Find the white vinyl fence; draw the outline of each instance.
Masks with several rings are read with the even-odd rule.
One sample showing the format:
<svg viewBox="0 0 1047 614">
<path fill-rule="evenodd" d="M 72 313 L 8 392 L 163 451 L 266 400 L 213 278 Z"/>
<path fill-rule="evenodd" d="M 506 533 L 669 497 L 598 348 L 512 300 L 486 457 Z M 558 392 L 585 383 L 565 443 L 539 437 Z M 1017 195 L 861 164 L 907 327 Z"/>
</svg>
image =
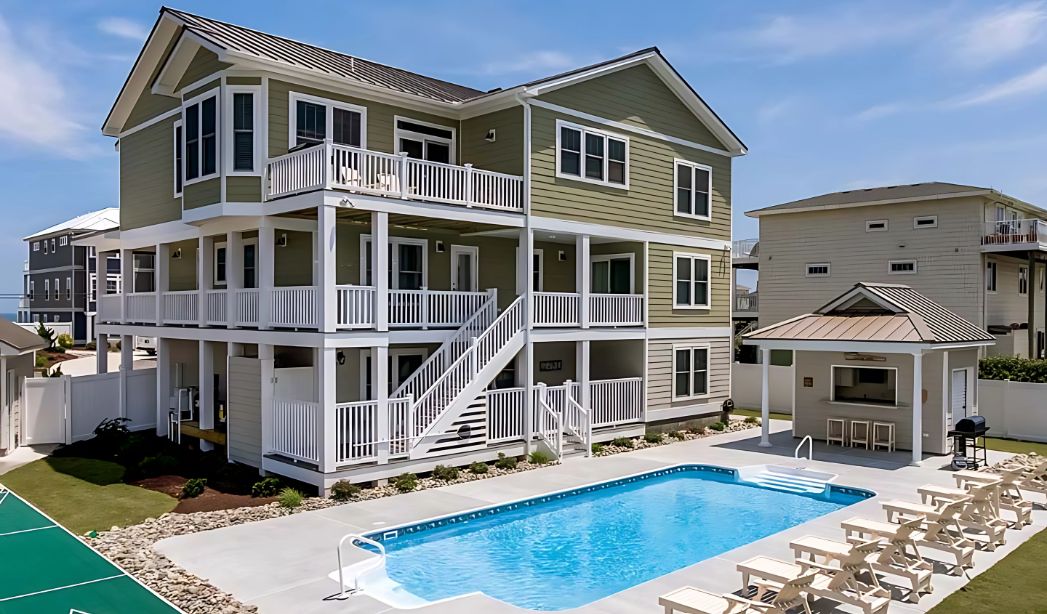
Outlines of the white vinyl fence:
<svg viewBox="0 0 1047 614">
<path fill-rule="evenodd" d="M 761 398 L 762 390 L 762 364 L 750 364 L 734 362 L 732 366 L 731 377 L 731 391 L 732 397 L 737 408 L 760 409 L 762 402 Z M 770 365 L 769 370 L 770 411 L 788 414 L 792 414 L 793 390 L 793 367 Z"/>
<path fill-rule="evenodd" d="M 978 379 L 978 413 L 985 418 L 987 424 L 990 428 L 989 435 L 1030 441 L 1047 442 L 1047 384 Z"/>
</svg>

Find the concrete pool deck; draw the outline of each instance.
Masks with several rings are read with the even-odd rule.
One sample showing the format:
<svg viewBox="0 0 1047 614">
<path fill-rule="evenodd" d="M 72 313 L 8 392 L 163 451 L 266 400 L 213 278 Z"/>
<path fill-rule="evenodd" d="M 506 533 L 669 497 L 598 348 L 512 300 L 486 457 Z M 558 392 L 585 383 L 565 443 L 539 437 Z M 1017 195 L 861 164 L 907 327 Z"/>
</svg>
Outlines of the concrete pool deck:
<svg viewBox="0 0 1047 614">
<path fill-rule="evenodd" d="M 689 584 L 720 593 L 738 591 L 741 579 L 736 564 L 758 554 L 790 559 L 789 541 L 808 534 L 843 540 L 840 522 L 853 516 L 884 519 L 880 501 L 896 498 L 918 502 L 916 488 L 927 483 L 954 486 L 945 457 L 927 457 L 919 467 L 908 466 L 909 452 L 888 453 L 814 446 L 814 462 L 794 461 L 789 422 L 772 422 L 772 448 L 758 448 L 758 428 L 594 459 L 574 458 L 556 466 L 380 499 L 349 504 L 268 520 L 167 539 L 158 543 L 155 548 L 178 565 L 267 614 L 359 613 L 368 614 L 399 611 L 363 593 L 343 601 L 329 598 L 338 592 L 337 582 L 327 577 L 336 570 L 335 545 L 344 534 L 367 532 L 640 473 L 682 463 L 699 463 L 735 467 L 758 464 L 805 465 L 809 468 L 839 474 L 835 483 L 877 491 L 874 497 L 570 611 L 584 613 L 658 612 L 657 596 Z M 1006 532 L 1006 544 L 993 552 L 977 551 L 972 576 L 986 570 L 1047 525 L 1047 513 L 1040 504 L 1033 514 L 1033 526 Z M 411 610 L 427 614 L 464 612 L 505 613 L 529 611 L 476 594 Z M 890 612 L 925 612 L 968 582 L 966 577 L 945 575 L 937 568 L 933 579 L 934 591 L 915 604 L 892 602 Z M 822 599 L 811 604 L 817 612 L 856 611 Z M 698 531 L 730 531 L 730 519 L 712 519 Z M 368 557 L 360 549 L 346 548 L 346 565 Z M 887 586 L 896 586 L 895 599 L 904 597 L 903 582 L 890 575 Z M 990 463 L 1010 455 L 990 452 Z M 934 551 L 925 552 L 936 560 L 948 560 Z M 1033 498 L 1042 505 L 1042 494 Z"/>
</svg>

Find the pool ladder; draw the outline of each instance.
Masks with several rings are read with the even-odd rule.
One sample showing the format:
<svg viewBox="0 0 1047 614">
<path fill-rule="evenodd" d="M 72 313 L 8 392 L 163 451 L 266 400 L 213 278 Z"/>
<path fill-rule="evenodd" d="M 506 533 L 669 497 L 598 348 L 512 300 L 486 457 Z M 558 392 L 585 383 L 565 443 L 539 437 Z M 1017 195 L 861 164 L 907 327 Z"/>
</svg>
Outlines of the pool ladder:
<svg viewBox="0 0 1047 614">
<path fill-rule="evenodd" d="M 360 592 L 359 577 L 367 571 L 384 566 L 387 551 L 381 543 L 358 534 L 347 534 L 340 539 L 337 549 L 338 577 L 340 588 L 338 599 L 345 599 L 354 594 Z M 358 541 L 378 549 L 378 557 L 373 563 L 354 573 L 352 589 L 347 591 L 344 576 L 345 569 L 342 562 L 342 550 L 347 541 L 353 543 Z M 365 561 L 354 565 L 355 567 L 367 562 Z"/>
<path fill-rule="evenodd" d="M 813 459 L 813 440 L 811 436 L 807 434 L 801 441 L 797 446 L 794 452 L 794 458 L 799 459 L 804 458 L 800 456 L 800 451 L 804 444 L 808 444 L 808 453 L 805 460 L 812 461 Z"/>
</svg>

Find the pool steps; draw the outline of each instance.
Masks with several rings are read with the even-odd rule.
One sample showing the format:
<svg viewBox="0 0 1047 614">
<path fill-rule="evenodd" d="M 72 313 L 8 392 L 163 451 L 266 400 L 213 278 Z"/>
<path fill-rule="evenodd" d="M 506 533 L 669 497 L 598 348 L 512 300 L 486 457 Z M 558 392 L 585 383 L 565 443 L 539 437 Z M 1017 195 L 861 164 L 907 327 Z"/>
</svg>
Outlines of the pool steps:
<svg viewBox="0 0 1047 614">
<path fill-rule="evenodd" d="M 740 468 L 738 472 L 740 480 L 767 488 L 788 492 L 802 494 L 821 494 L 827 491 L 830 482 L 835 479 L 837 475 L 805 469 L 775 465 L 757 465 Z"/>
</svg>

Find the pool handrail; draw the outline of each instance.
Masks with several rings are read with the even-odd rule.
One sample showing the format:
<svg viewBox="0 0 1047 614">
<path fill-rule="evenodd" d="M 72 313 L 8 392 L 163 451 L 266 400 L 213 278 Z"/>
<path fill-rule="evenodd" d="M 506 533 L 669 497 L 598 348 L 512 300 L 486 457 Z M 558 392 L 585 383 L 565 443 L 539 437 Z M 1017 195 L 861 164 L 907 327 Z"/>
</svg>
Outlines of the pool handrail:
<svg viewBox="0 0 1047 614">
<path fill-rule="evenodd" d="M 359 591 L 359 580 L 360 572 L 353 577 L 353 588 L 351 592 L 347 593 L 344 578 L 344 568 L 342 562 L 342 549 L 347 540 L 351 543 L 358 541 L 376 548 L 379 552 L 377 564 L 367 570 L 373 569 L 383 564 L 386 557 L 386 552 L 385 548 L 381 543 L 359 534 L 350 533 L 343 536 L 339 542 L 337 549 L 338 577 L 340 588 L 339 599 L 346 599 L 349 595 Z"/>
<path fill-rule="evenodd" d="M 809 462 L 813 460 L 813 439 L 811 435 L 807 435 L 800 442 L 795 449 L 794 454 L 794 458 L 799 459 L 801 458 L 800 453 L 801 448 L 803 447 L 805 443 L 808 444 L 808 454 L 806 458 Z"/>
</svg>

